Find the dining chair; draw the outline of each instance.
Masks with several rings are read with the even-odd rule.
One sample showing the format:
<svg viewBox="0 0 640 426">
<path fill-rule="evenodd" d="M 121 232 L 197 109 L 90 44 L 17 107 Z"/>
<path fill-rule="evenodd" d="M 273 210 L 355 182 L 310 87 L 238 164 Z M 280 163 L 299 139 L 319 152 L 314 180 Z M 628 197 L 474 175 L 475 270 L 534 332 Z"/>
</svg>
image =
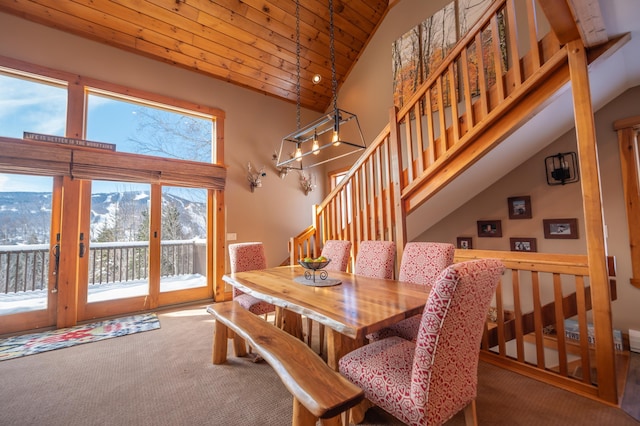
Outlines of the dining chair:
<svg viewBox="0 0 640 426">
<path fill-rule="evenodd" d="M 380 278 L 393 279 L 394 275 L 394 265 L 396 249 L 394 242 L 390 241 L 368 240 L 360 241 L 356 258 L 354 272 L 357 275 L 363 275 L 374 278 Z"/>
<path fill-rule="evenodd" d="M 468 261 L 450 265 L 438 277 L 432 287 L 423 313 L 417 338 L 414 342 L 395 336 L 369 343 L 349 353 L 339 360 L 339 370 L 345 377 L 364 390 L 366 399 L 409 425 L 441 425 L 464 408 L 466 425 L 477 424 L 476 414 L 477 374 L 480 344 L 489 305 L 504 269 L 503 264 L 494 258 Z"/>
<path fill-rule="evenodd" d="M 254 270 L 267 269 L 267 262 L 264 247 L 261 242 L 232 243 L 228 246 L 231 273 L 241 272 Z M 245 293 L 233 286 L 233 300 L 237 302 L 246 309 L 257 315 L 266 315 L 275 311 L 275 306 L 248 294 Z"/>
<path fill-rule="evenodd" d="M 324 244 L 320 255 L 332 260 L 324 269 L 330 271 L 346 271 L 350 260 L 352 243 L 348 240 L 327 240 Z"/>
<path fill-rule="evenodd" d="M 443 270 L 454 262 L 455 246 L 449 243 L 429 242 L 409 242 L 405 246 L 402 256 L 398 280 L 423 285 L 432 285 Z M 416 315 L 366 336 L 370 342 L 393 336 L 399 336 L 408 340 L 415 340 L 417 335 L 422 315 Z"/>
<path fill-rule="evenodd" d="M 321 253 L 321 255 L 331 260 L 324 269 L 327 271 L 340 271 L 344 272 L 347 270 L 351 254 L 352 243 L 348 240 L 327 240 L 324 244 Z M 319 349 L 319 354 L 322 355 L 324 343 L 324 325 L 318 323 Z M 307 343 L 310 347 L 312 345 L 313 321 L 307 317 Z"/>
</svg>

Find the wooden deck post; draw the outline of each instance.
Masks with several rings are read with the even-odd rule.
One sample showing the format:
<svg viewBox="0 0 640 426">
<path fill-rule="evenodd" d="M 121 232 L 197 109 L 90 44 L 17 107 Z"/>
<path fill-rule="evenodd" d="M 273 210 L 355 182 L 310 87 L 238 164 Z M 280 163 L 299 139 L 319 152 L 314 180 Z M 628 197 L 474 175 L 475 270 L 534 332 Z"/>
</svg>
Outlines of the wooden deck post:
<svg viewBox="0 0 640 426">
<path fill-rule="evenodd" d="M 580 168 L 586 239 L 594 322 L 596 344 L 596 362 L 598 381 L 598 394 L 603 400 L 618 404 L 612 322 L 610 290 L 608 280 L 603 212 L 593 110 L 590 92 L 587 57 L 582 40 L 578 38 L 567 43 L 569 67 L 574 109 L 575 125 Z"/>
</svg>

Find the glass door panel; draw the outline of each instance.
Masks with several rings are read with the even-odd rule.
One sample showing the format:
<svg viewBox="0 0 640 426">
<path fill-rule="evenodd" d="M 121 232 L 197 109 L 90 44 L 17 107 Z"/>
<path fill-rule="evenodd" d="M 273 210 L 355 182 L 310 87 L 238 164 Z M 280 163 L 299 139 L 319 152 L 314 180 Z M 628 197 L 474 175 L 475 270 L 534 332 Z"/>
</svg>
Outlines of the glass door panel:
<svg viewBox="0 0 640 426">
<path fill-rule="evenodd" d="M 48 290 L 55 290 L 55 283 L 49 282 L 51 268 L 55 268 L 56 264 L 50 265 L 50 258 L 55 260 L 55 256 L 50 256 L 52 206 L 53 202 L 53 178 L 10 174 L 0 174 L 0 316 L 38 312 L 47 312 L 52 305 L 54 294 Z M 20 320 L 30 323 L 29 319 L 24 317 Z M 0 333 L 7 330 L 0 326 Z"/>
<path fill-rule="evenodd" d="M 206 243 L 207 221 L 207 191 L 203 189 L 168 187 L 162 187 L 161 256 L 160 292 L 165 292 L 206 286 L 207 247 Z"/>
<path fill-rule="evenodd" d="M 91 195 L 91 212 L 88 266 L 88 283 L 87 302 L 89 303 L 149 295 L 149 219 L 150 185 L 118 182 L 93 181 Z"/>
</svg>

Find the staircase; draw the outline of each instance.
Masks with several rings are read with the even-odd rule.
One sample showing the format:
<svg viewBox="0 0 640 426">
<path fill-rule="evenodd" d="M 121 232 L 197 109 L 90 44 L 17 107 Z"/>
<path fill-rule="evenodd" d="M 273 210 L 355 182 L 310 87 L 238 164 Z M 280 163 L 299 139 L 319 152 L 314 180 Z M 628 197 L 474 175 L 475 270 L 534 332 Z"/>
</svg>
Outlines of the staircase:
<svg viewBox="0 0 640 426">
<path fill-rule="evenodd" d="M 513 0 L 495 0 L 483 16 L 404 106 L 390 111 L 389 123 L 368 147 L 338 186 L 314 210 L 314 224 L 290 241 L 290 258 L 292 262 L 308 253 L 318 254 L 323 242 L 329 239 L 352 240 L 354 260 L 362 240 L 395 240 L 399 260 L 407 240 L 406 217 L 506 140 L 508 136 L 548 103 L 573 79 L 582 77 L 575 56 L 581 45 L 574 42 L 562 44 L 553 32 L 540 33 L 535 13 L 535 1 L 526 0 L 526 7 L 516 7 Z M 611 294 L 615 294 L 615 286 L 610 287 L 604 250 L 595 245 L 588 255 L 561 255 L 541 253 L 457 250 L 456 261 L 487 257 L 500 258 L 508 269 L 495 296 L 497 319 L 486 333 L 481 354 L 482 359 L 592 398 L 618 404 L 610 310 Z M 577 351 L 569 350 L 564 335 L 564 319 L 576 316 L 582 333 Z M 590 63 L 625 42 L 625 36 L 588 51 L 584 58 Z M 587 313 L 590 309 L 597 327 L 595 345 L 590 345 L 587 338 Z M 551 352 L 544 332 L 552 325 L 557 333 L 555 348 Z M 586 374 L 576 379 L 570 367 L 578 364 Z M 588 373 L 595 362 L 598 382 Z M 585 206 L 585 216 L 598 214 Z M 581 164 L 588 164 L 590 158 L 581 158 Z M 505 312 L 512 312 L 513 318 L 505 318 Z M 590 190 L 599 191 L 598 185 L 591 185 Z"/>
</svg>

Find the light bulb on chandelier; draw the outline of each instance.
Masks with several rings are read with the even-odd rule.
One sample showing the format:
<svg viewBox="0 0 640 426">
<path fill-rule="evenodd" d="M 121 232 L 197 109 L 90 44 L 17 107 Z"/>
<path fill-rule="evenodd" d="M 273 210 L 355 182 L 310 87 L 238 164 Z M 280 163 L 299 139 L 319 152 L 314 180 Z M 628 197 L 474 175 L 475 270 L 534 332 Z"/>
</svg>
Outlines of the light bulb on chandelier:
<svg viewBox="0 0 640 426">
<path fill-rule="evenodd" d="M 302 151 L 300 145 L 301 144 L 298 144 L 295 153 L 295 160 L 298 161 L 302 161 Z"/>
<path fill-rule="evenodd" d="M 312 151 L 314 155 L 318 155 L 320 151 L 319 143 L 317 133 L 314 129 L 314 135 L 312 147 Z"/>
</svg>

